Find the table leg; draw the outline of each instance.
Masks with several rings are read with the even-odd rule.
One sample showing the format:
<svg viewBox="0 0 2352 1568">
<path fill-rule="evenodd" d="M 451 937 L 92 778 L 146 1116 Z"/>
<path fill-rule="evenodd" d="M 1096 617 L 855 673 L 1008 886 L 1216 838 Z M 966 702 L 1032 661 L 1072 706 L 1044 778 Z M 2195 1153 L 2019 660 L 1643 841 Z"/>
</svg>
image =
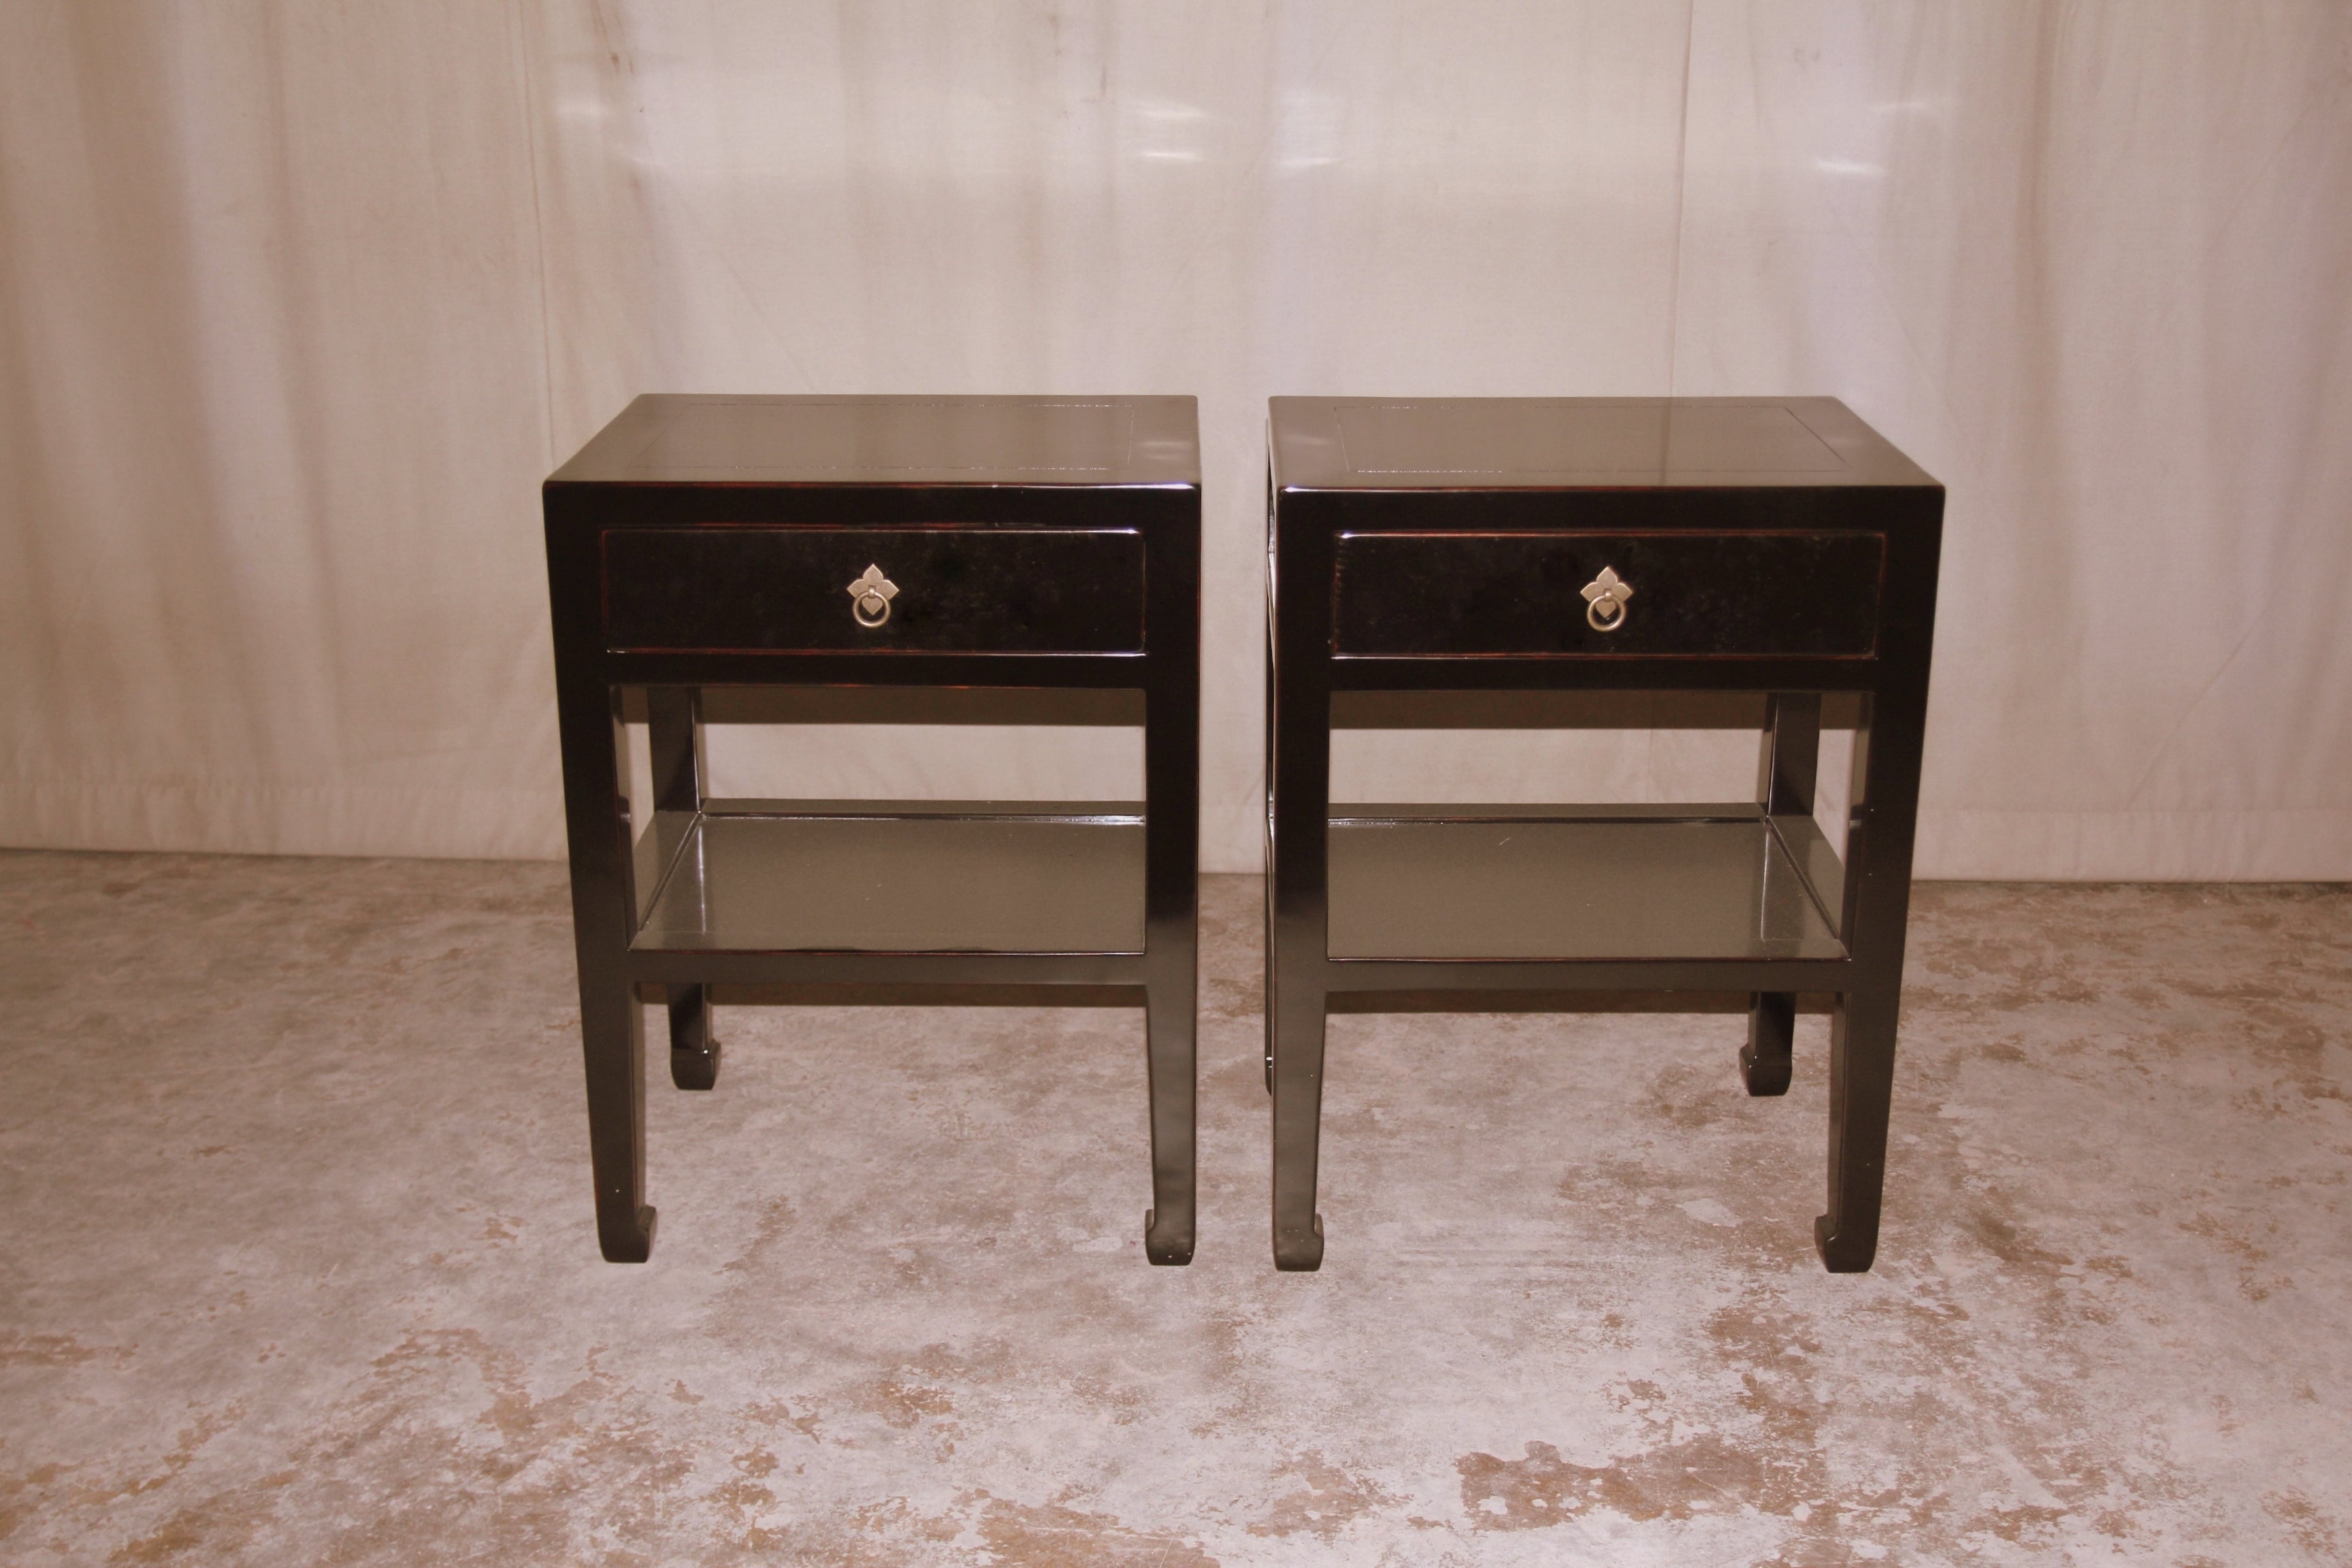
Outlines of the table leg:
<svg viewBox="0 0 2352 1568">
<path fill-rule="evenodd" d="M 1264 1087 L 1270 1097 L 1274 1093 L 1276 1023 L 1279 988 L 1275 940 L 1275 843 L 1272 767 L 1276 753 L 1276 672 L 1270 640 L 1265 664 L 1264 756 L 1268 760 L 1267 805 L 1263 835 L 1265 881 L 1262 916 L 1264 931 L 1262 1009 Z"/>
<path fill-rule="evenodd" d="M 1182 1265 L 1191 1262 L 1195 1247 L 1196 1131 L 1196 1014 L 1192 987 L 1163 974 L 1150 984 L 1147 1015 L 1152 1174 L 1154 1207 L 1146 1216 L 1146 1255 L 1154 1265 Z"/>
<path fill-rule="evenodd" d="M 1811 817 L 1815 806 L 1822 699 L 1818 692 L 1770 694 L 1760 750 L 1757 799 L 1767 814 Z M 1751 998 L 1748 1037 L 1738 1057 L 1742 1083 L 1750 1096 L 1780 1096 L 1790 1089 L 1793 1068 L 1791 1050 L 1796 996 L 1789 993 L 1757 993 Z"/>
<path fill-rule="evenodd" d="M 1311 517 L 1276 520 L 1269 634 L 1268 1014 L 1273 1106 L 1273 1247 L 1277 1268 L 1293 1272 L 1317 1269 L 1324 1254 L 1323 1226 L 1315 1208 L 1327 1025 L 1330 687 L 1329 630 L 1333 537 Z M 1302 584 L 1283 600 L 1282 584 Z"/>
<path fill-rule="evenodd" d="M 632 987 L 609 977 L 583 975 L 582 992 L 583 1027 L 597 1226 L 602 1256 L 609 1262 L 643 1262 L 648 1259 L 655 1234 L 656 1210 L 645 1204 L 644 1042 L 642 1014 Z"/>
<path fill-rule="evenodd" d="M 655 687 L 646 690 L 654 809 L 662 812 L 693 814 L 701 811 L 707 774 L 700 689 L 689 687 Z M 715 1087 L 721 1047 L 715 1036 L 708 988 L 701 985 L 672 985 L 668 1000 L 671 1079 L 677 1089 L 707 1091 Z"/>
<path fill-rule="evenodd" d="M 1837 1002 L 1832 1027 L 1827 1208 L 1815 1226 L 1817 1248 L 1831 1272 L 1865 1272 L 1874 1260 L 1879 1228 L 1899 1013 L 1925 706 L 1926 664 L 1923 647 L 1906 683 L 1864 700 L 1855 738 L 1847 851 L 1844 931 L 1853 978 Z"/>
<path fill-rule="evenodd" d="M 1897 997 L 1894 993 L 1873 991 L 1843 996 L 1832 1019 L 1830 1075 L 1829 1212 L 1815 1221 L 1816 1242 L 1825 1268 L 1832 1272 L 1868 1271 L 1874 1259 L 1881 1208 L 1895 1047 Z"/>
<path fill-rule="evenodd" d="M 1197 498 L 1191 499 L 1179 518 L 1152 534 L 1147 565 L 1150 639 L 1145 700 L 1147 1053 L 1149 1066 L 1153 1205 L 1146 1218 L 1146 1255 L 1150 1264 L 1188 1265 L 1194 1253 L 1196 1227 L 1200 752 L 1199 529 Z"/>
<path fill-rule="evenodd" d="M 1274 1072 L 1274 1253 L 1278 1270 L 1310 1271 L 1318 1268 L 1325 1252 L 1322 1222 L 1316 1209 L 1319 1135 L 1319 1103 L 1327 1030 L 1326 1000 L 1322 993 L 1294 984 L 1283 988 Z"/>
<path fill-rule="evenodd" d="M 1270 875 L 1265 881 L 1266 891 L 1262 916 L 1265 930 L 1268 934 L 1263 950 L 1262 1021 L 1263 1079 L 1265 1090 L 1270 1097 L 1275 1090 L 1275 1058 L 1276 1027 L 1281 991 L 1271 933 L 1274 930 L 1273 879 Z M 1271 865 L 1272 854 L 1270 838 L 1267 848 L 1267 863 Z"/>
<path fill-rule="evenodd" d="M 576 957 L 597 1228 L 602 1255 L 609 1262 L 643 1262 L 650 1256 L 656 1212 L 646 1203 L 642 1012 L 625 965 L 635 900 L 631 868 L 631 812 L 620 782 L 625 778 L 626 730 L 620 721 L 616 696 L 559 663 L 559 686 Z"/>
<path fill-rule="evenodd" d="M 1796 996 L 1793 993 L 1752 993 L 1748 1041 L 1739 1051 L 1738 1061 L 1743 1086 L 1749 1096 L 1767 1097 L 1786 1094 L 1793 1076 L 1792 1042 Z"/>
<path fill-rule="evenodd" d="M 671 985 L 667 1007 L 670 1049 L 670 1069 L 673 1085 L 679 1089 L 703 1091 L 714 1089 L 721 1055 L 721 1044 L 714 1036 L 709 988 L 702 985 Z"/>
<path fill-rule="evenodd" d="M 1174 1266 L 1191 1262 L 1195 1247 L 1197 1158 L 1197 747 L 1172 736 L 1157 745 L 1147 737 L 1148 822 L 1146 1014 L 1153 1206 L 1146 1220 L 1146 1253 L 1150 1263 Z M 1187 742 L 1196 731 L 1197 704 L 1189 702 L 1169 720 Z"/>
</svg>

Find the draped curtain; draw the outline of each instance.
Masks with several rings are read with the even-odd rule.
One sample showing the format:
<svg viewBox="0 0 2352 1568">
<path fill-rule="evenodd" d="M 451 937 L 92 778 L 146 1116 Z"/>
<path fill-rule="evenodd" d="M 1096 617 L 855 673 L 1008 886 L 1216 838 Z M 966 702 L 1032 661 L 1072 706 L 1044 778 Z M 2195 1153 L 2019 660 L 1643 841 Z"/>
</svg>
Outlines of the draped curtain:
<svg viewBox="0 0 2352 1568">
<path fill-rule="evenodd" d="M 792 4 L 771 0 L 11 0 L 0 31 L 0 844 L 378 855 L 555 856 L 562 840 L 536 482 L 637 391 L 1196 393 L 1206 500 L 1204 855 L 1211 869 L 1255 869 L 1261 814 L 1264 399 L 1269 395 L 1837 395 L 1947 484 L 1949 498 L 1918 863 L 1928 877 L 2341 879 L 2352 867 L 2352 8 L 2175 0 L 1537 0 L 1466 4 Z M 722 736 L 718 767 L 781 793 L 1125 795 L 1138 771 L 1131 736 L 1021 730 L 801 730 Z M 1739 737 L 1454 732 L 1348 739 L 1339 772 L 1368 794 L 1572 799 L 1669 795 L 1753 755 Z"/>
</svg>

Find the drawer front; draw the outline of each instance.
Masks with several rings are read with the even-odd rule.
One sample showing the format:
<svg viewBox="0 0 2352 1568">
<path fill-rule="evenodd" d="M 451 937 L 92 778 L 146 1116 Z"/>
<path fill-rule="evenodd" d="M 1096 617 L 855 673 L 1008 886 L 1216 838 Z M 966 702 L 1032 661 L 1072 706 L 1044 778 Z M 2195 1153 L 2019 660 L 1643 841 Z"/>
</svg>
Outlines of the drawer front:
<svg viewBox="0 0 2352 1568">
<path fill-rule="evenodd" d="M 1144 551 L 1138 531 L 935 526 L 866 528 L 719 526 L 609 530 L 603 535 L 605 641 L 612 651 L 1068 653 L 1133 653 L 1143 649 Z"/>
<path fill-rule="evenodd" d="M 1875 650 L 1884 547 L 1881 535 L 1857 532 L 1559 533 L 1343 533 L 1338 542 L 1334 647 L 1338 655 L 1425 657 L 1870 657 Z"/>
</svg>

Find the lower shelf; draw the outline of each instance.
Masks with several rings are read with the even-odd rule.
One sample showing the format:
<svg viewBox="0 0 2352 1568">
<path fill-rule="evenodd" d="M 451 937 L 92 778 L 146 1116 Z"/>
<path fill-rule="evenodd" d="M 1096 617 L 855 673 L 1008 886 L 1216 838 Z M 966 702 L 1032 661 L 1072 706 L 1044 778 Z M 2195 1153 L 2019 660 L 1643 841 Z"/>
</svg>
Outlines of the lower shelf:
<svg viewBox="0 0 2352 1568">
<path fill-rule="evenodd" d="M 1426 806 L 1333 806 L 1328 834 L 1328 953 L 1331 959 L 1591 961 L 1698 960 L 1843 960 L 1847 951 L 1779 832 L 1753 806 L 1609 807 Z M 1789 826 L 1799 853 L 1820 876 L 1827 848 L 1809 821 Z"/>
<path fill-rule="evenodd" d="M 632 946 L 639 952 L 1137 953 L 1145 937 L 1145 832 L 1139 808 L 1127 803 L 710 802 L 704 812 L 656 825 L 656 842 L 677 845 Z"/>
</svg>

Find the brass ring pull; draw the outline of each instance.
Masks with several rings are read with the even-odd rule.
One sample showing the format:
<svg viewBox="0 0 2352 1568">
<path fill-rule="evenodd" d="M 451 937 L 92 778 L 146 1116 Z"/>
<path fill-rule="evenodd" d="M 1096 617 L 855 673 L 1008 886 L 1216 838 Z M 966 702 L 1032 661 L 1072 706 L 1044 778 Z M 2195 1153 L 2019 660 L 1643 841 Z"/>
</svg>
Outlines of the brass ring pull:
<svg viewBox="0 0 2352 1568">
<path fill-rule="evenodd" d="M 1586 615 L 1589 625 L 1597 631 L 1604 633 L 1613 632 L 1623 625 L 1626 615 L 1626 603 L 1633 595 L 1633 588 L 1619 577 L 1612 568 L 1604 566 L 1597 577 L 1579 592 L 1589 602 Z"/>
<path fill-rule="evenodd" d="M 891 617 L 891 601 L 901 591 L 883 574 L 877 564 L 869 564 L 863 575 L 846 587 L 853 601 L 853 616 L 860 626 L 869 629 L 881 627 Z"/>
</svg>

